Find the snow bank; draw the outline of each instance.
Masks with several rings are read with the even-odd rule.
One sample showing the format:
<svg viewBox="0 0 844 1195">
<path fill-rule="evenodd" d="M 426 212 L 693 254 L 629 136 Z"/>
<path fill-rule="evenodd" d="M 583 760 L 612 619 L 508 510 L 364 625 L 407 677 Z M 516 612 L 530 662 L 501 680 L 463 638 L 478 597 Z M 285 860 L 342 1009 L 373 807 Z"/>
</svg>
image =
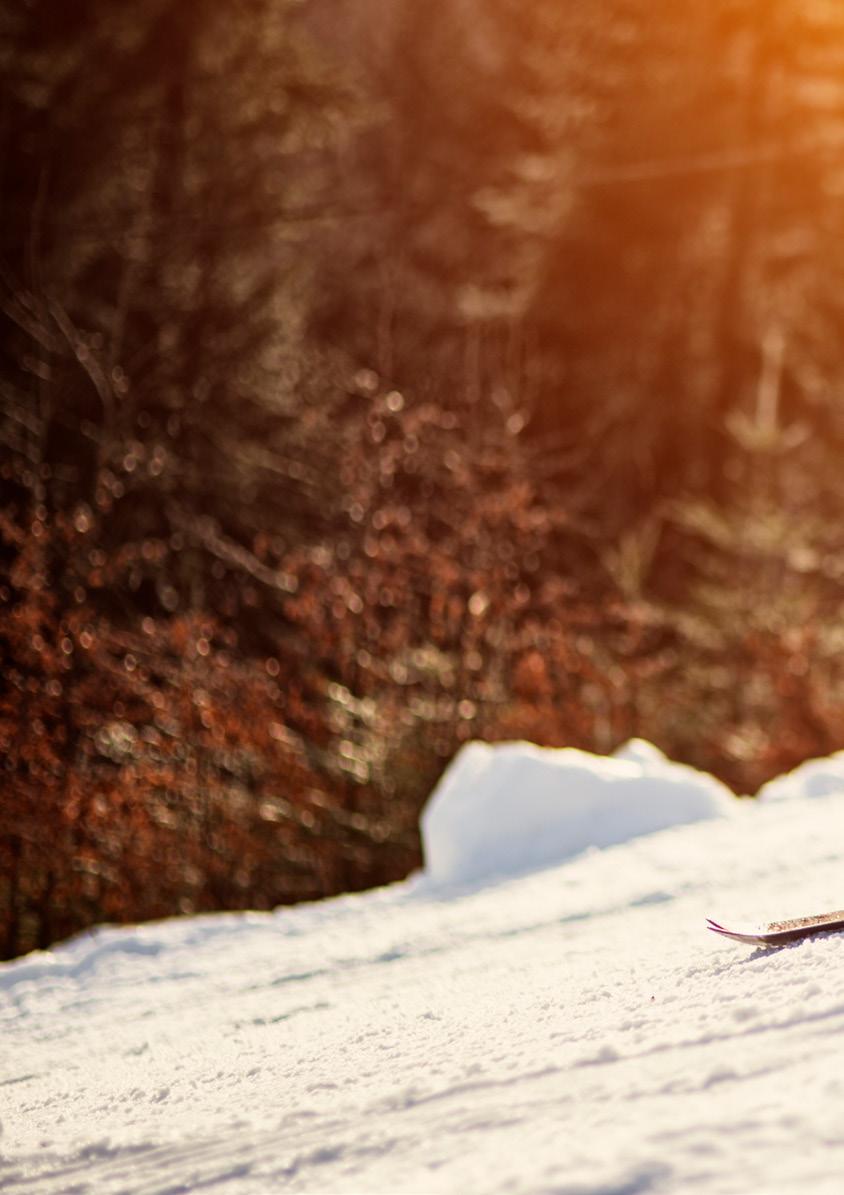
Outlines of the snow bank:
<svg viewBox="0 0 844 1195">
<path fill-rule="evenodd" d="M 56 949 L 0 966 L 0 1189 L 6 1195 L 203 1195 L 451 1195 L 462 1190 L 478 1195 L 740 1195 L 841 1195 L 841 1042 L 844 1038 L 844 934 L 837 933 L 767 952 L 708 934 L 703 918 L 753 923 L 842 907 L 844 793 L 821 800 L 734 801 L 735 817 L 712 817 L 731 800 L 714 781 L 669 763 L 646 743 L 631 743 L 610 760 L 512 745 L 467 748 L 440 786 L 445 812 L 468 850 L 471 794 L 504 865 L 522 859 L 543 833 L 518 841 L 526 814 L 542 815 L 546 840 L 567 851 L 580 839 L 634 832 L 698 815 L 710 820 L 598 850 L 501 885 L 445 890 L 412 883 L 267 913 L 211 915 L 94 931 Z"/>
<path fill-rule="evenodd" d="M 799 799 L 824 797 L 836 794 L 844 794 L 844 752 L 839 752 L 827 758 L 808 760 L 789 773 L 778 777 L 762 786 L 758 794 L 759 799 L 765 801 L 795 800 Z"/>
<path fill-rule="evenodd" d="M 607 847 L 671 826 L 723 816 L 735 802 L 730 791 L 713 777 L 667 760 L 653 745 L 633 739 L 613 757 L 600 757 L 574 748 L 547 749 L 521 742 L 492 745 L 473 741 L 462 748 L 432 793 L 421 820 L 426 876 L 436 885 L 466 885 L 500 876 L 517 874 L 563 861 L 591 847 Z"/>
</svg>

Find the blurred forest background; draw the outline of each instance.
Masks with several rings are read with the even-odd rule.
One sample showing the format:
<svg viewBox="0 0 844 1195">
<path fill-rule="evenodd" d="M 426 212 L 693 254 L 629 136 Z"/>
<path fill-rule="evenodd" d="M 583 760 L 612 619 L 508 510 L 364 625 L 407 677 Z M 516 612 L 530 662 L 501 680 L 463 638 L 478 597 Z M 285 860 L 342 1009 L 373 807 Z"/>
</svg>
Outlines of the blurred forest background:
<svg viewBox="0 0 844 1195">
<path fill-rule="evenodd" d="M 417 815 L 432 786 L 462 740 L 522 737 L 605 752 L 636 734 L 746 792 L 804 758 L 844 746 L 844 487 L 844 5 L 829 0 L 216 0 L 1 0 L 0 18 L 0 955 L 9 957 L 92 924 L 222 908 L 262 908 L 395 880 L 420 863 Z"/>
</svg>

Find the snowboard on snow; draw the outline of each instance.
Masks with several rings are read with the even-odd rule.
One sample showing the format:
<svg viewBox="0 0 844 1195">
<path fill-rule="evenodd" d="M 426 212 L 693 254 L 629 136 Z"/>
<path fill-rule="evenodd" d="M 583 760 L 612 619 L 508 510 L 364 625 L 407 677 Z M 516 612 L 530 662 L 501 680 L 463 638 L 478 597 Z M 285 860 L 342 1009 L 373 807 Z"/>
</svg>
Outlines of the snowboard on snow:
<svg viewBox="0 0 844 1195">
<path fill-rule="evenodd" d="M 756 927 L 728 928 L 707 917 L 707 927 L 713 932 L 736 941 L 754 945 L 774 947 L 798 941 L 824 933 L 844 930 L 844 909 L 830 913 L 772 922 Z"/>
</svg>

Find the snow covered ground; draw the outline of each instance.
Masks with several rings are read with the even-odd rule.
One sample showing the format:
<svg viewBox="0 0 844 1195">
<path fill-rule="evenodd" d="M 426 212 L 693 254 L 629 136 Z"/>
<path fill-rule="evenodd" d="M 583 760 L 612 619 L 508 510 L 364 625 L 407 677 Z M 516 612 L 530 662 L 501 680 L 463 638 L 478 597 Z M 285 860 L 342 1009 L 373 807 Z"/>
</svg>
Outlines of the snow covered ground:
<svg viewBox="0 0 844 1195">
<path fill-rule="evenodd" d="M 634 744 L 615 761 L 513 746 L 471 749 L 457 759 L 425 814 L 428 874 L 389 889 L 268 914 L 223 915 L 96 932 L 0 968 L 0 1191 L 32 1195 L 158 1195 L 204 1191 L 256 1195 L 278 1191 L 365 1195 L 503 1193 L 636 1195 L 676 1192 L 840 1192 L 844 1178 L 844 934 L 834 934 L 773 951 L 738 946 L 706 932 L 703 917 L 748 922 L 844 907 L 844 762 L 836 756 L 773 784 L 758 803 L 729 801 L 712 779 L 667 765 L 648 745 Z"/>
</svg>

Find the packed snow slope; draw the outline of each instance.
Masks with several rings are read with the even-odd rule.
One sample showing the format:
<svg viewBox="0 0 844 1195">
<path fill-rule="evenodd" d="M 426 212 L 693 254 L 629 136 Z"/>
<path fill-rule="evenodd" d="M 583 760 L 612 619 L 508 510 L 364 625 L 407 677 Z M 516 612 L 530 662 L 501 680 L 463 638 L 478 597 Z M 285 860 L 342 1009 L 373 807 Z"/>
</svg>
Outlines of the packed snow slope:
<svg viewBox="0 0 844 1195">
<path fill-rule="evenodd" d="M 471 1193 L 635 1195 L 684 1192 L 840 1192 L 844 1183 L 844 934 L 834 934 L 771 951 L 736 945 L 705 932 L 704 917 L 746 923 L 844 907 L 844 763 L 840 757 L 810 765 L 768 787 L 759 802 L 735 802 L 710 778 L 667 764 L 652 747 L 637 742 L 613 760 L 515 745 L 465 748 L 435 793 L 424 818 L 427 873 L 395 887 L 270 914 L 221 915 L 99 931 L 0 968 L 0 1190 L 25 1195 L 159 1195 L 181 1193 L 356 1195 Z"/>
</svg>

